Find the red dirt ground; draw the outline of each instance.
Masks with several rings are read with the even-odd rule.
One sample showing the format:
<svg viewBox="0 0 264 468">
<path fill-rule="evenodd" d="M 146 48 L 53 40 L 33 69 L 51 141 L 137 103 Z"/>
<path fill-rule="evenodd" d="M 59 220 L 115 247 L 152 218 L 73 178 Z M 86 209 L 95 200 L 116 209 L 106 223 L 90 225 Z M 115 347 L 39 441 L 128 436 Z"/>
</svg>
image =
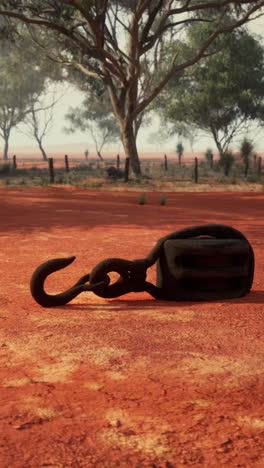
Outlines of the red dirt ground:
<svg viewBox="0 0 264 468">
<path fill-rule="evenodd" d="M 1 353 L 0 466 L 6 468 L 73 467 L 120 468 L 241 467 L 264 468 L 264 314 L 263 310 L 264 258 L 264 193 L 167 193 L 168 205 L 158 205 L 159 193 L 148 194 L 148 204 L 139 206 L 137 193 L 109 193 L 71 187 L 15 188 L 0 189 L 1 230 L 0 349 Z M 212 222 L 231 225 L 244 233 L 255 249 L 256 267 L 253 288 L 249 295 L 241 299 L 201 303 L 156 301 L 145 293 L 131 293 L 118 299 L 106 300 L 84 292 L 65 307 L 45 309 L 35 303 L 29 292 L 30 277 L 37 266 L 48 259 L 76 255 L 77 259 L 71 266 L 49 277 L 46 286 L 50 293 L 63 291 L 105 258 L 114 256 L 129 259 L 144 258 L 160 237 L 187 226 Z M 151 268 L 149 279 L 155 282 L 155 269 Z"/>
</svg>

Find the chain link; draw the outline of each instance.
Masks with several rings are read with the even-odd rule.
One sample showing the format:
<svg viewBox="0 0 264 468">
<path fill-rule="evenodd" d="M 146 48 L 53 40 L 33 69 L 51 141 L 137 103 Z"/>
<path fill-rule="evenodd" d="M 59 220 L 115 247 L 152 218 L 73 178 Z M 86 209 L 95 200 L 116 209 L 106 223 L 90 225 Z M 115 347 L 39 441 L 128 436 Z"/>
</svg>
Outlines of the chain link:
<svg viewBox="0 0 264 468">
<path fill-rule="evenodd" d="M 75 257 L 52 259 L 39 266 L 34 272 L 30 283 L 31 293 L 36 302 L 45 307 L 49 307 L 65 305 L 82 292 L 87 291 L 91 291 L 100 297 L 109 298 L 114 298 L 130 292 L 137 292 L 146 291 L 155 298 L 160 299 L 166 299 L 166 295 L 162 289 L 146 281 L 147 269 L 153 265 L 162 256 L 165 241 L 173 239 L 185 239 L 202 236 L 209 236 L 217 238 L 242 239 L 248 242 L 243 234 L 230 226 L 215 224 L 208 224 L 206 225 L 196 226 L 183 229 L 164 237 L 159 240 L 146 258 L 132 261 L 116 258 L 108 258 L 97 264 L 90 273 L 83 276 L 70 288 L 61 294 L 53 295 L 47 294 L 44 289 L 44 282 L 47 276 L 53 272 L 64 268 L 73 262 Z M 108 273 L 115 272 L 120 275 L 118 280 L 112 284 Z M 254 271 L 254 260 L 253 251 L 249 243 L 251 254 L 251 270 Z"/>
</svg>

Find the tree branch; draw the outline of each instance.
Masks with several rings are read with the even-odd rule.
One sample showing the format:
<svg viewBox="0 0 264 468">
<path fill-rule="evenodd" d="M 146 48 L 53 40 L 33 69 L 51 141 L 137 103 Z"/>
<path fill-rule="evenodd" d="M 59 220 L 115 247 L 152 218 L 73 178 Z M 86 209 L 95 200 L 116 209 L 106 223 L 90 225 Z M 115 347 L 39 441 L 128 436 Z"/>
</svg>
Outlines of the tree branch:
<svg viewBox="0 0 264 468">
<path fill-rule="evenodd" d="M 264 6 L 264 1 L 261 1 L 247 12 L 242 19 L 231 25 L 224 26 L 215 30 L 204 43 L 200 48 L 198 52 L 190 59 L 183 63 L 179 65 L 175 65 L 175 58 L 174 63 L 171 68 L 160 82 L 154 89 L 149 96 L 139 103 L 137 107 L 135 112 L 135 116 L 144 110 L 147 106 L 159 93 L 163 89 L 170 79 L 175 73 L 184 69 L 196 63 L 204 54 L 207 49 L 212 43 L 219 34 L 231 32 L 238 27 L 246 23 L 251 14 L 255 12 L 260 6 L 258 5 Z"/>
</svg>

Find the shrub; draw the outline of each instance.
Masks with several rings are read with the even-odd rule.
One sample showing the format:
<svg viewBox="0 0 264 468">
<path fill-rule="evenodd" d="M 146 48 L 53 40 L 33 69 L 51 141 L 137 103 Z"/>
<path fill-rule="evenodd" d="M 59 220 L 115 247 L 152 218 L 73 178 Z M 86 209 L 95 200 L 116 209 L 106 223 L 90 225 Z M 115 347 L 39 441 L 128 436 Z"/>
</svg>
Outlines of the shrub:
<svg viewBox="0 0 264 468">
<path fill-rule="evenodd" d="M 240 149 L 242 160 L 243 158 L 244 163 L 248 162 L 249 159 L 252 154 L 253 148 L 254 148 L 253 144 L 250 140 L 245 137 L 242 142 L 241 145 Z"/>
<path fill-rule="evenodd" d="M 233 155 L 232 151 L 225 151 L 223 155 L 221 157 L 219 162 L 220 168 L 221 166 L 224 170 L 225 177 L 226 176 L 228 176 L 231 169 L 233 165 L 235 159 Z"/>
<path fill-rule="evenodd" d="M 7 163 L 5 163 L 1 165 L 0 168 L 0 174 L 3 175 L 8 174 L 10 172 L 11 168 L 11 166 Z"/>
<path fill-rule="evenodd" d="M 146 203 L 146 196 L 147 195 L 143 194 L 139 197 L 139 199 L 138 203 L 141 205 L 147 204 Z"/>
<path fill-rule="evenodd" d="M 211 149 L 209 148 L 208 148 L 205 153 L 205 158 L 207 163 L 212 170 L 213 167 L 213 153 Z"/>
<path fill-rule="evenodd" d="M 247 179 L 248 182 L 251 183 L 259 183 L 259 178 L 258 174 L 250 174 Z"/>
<path fill-rule="evenodd" d="M 165 195 L 162 195 L 159 200 L 159 204 L 162 206 L 166 205 L 167 203 L 167 199 Z"/>
<path fill-rule="evenodd" d="M 124 177 L 124 171 L 121 170 L 114 167 L 115 166 L 111 166 L 107 168 L 106 171 L 108 177 L 114 179 L 120 179 Z"/>
<path fill-rule="evenodd" d="M 178 164 L 181 165 L 182 161 L 183 151 L 184 153 L 184 148 L 181 142 L 179 142 L 176 147 L 176 152 L 178 156 Z"/>
<path fill-rule="evenodd" d="M 40 181 L 40 185 L 43 186 L 45 186 L 49 185 L 49 179 L 45 178 L 42 178 Z"/>
<path fill-rule="evenodd" d="M 221 184 L 222 184 L 226 183 L 226 179 L 223 175 L 219 175 L 221 176 L 217 176 L 215 179 L 215 182 Z"/>
</svg>

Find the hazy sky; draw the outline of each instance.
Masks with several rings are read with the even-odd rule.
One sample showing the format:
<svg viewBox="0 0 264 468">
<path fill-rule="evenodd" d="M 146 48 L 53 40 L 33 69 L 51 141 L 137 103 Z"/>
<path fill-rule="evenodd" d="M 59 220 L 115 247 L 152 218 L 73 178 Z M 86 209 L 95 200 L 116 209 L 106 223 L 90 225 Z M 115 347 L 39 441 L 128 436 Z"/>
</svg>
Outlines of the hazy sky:
<svg viewBox="0 0 264 468">
<path fill-rule="evenodd" d="M 85 134 L 81 132 L 77 132 L 73 134 L 67 134 L 62 129 L 67 125 L 64 120 L 64 116 L 71 106 L 76 107 L 82 102 L 83 96 L 73 88 L 68 88 L 67 92 L 60 100 L 56 107 L 54 114 L 53 126 L 43 142 L 48 151 L 51 146 L 62 144 L 66 144 L 83 143 L 83 149 L 89 148 L 92 151 L 93 144 Z M 138 138 L 138 145 L 139 151 L 174 151 L 177 137 L 159 143 L 152 135 L 158 132 L 158 122 L 156 118 L 152 123 L 149 129 L 141 129 Z M 29 146 L 38 153 L 38 148 L 33 139 L 23 134 L 19 131 L 15 129 L 11 134 L 10 141 L 10 152 L 15 152 L 19 155 L 18 147 L 23 146 Z M 210 147 L 215 150 L 214 142 L 207 137 L 200 137 L 195 139 L 194 144 L 194 150 L 199 151 Z M 254 140 L 256 150 L 264 150 L 264 131 L 260 132 L 254 131 L 251 136 Z M 264 38 L 264 17 L 255 20 L 251 24 L 250 29 Z M 109 149 L 122 153 L 122 144 L 118 143 L 109 145 Z M 189 142 L 184 141 L 184 145 L 186 152 L 191 150 Z"/>
</svg>

